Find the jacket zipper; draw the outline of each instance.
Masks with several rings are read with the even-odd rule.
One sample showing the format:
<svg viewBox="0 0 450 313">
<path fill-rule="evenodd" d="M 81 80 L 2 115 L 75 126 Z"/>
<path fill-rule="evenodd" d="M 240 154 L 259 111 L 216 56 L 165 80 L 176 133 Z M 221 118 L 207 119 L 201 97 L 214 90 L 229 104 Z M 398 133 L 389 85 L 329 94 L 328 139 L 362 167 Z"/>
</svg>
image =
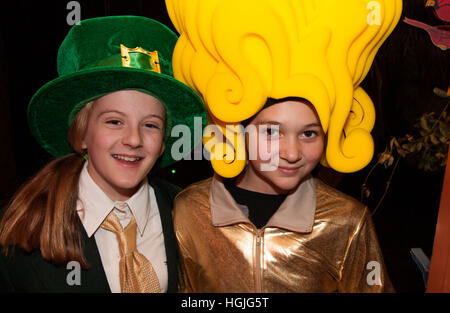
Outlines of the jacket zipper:
<svg viewBox="0 0 450 313">
<path fill-rule="evenodd" d="M 257 294 L 262 292 L 262 279 L 261 258 L 261 243 L 263 235 L 264 229 L 256 229 L 256 238 L 255 259 L 255 284 Z"/>
</svg>

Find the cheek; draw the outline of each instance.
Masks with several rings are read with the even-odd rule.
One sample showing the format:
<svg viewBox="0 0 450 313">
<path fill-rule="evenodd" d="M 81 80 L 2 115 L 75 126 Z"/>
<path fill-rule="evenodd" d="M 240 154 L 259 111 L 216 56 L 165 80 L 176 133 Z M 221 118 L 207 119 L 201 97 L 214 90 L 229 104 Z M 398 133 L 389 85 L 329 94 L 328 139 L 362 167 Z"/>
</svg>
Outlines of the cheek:
<svg viewBox="0 0 450 313">
<path fill-rule="evenodd" d="M 274 155 L 278 154 L 279 146 L 279 141 L 275 140 L 269 140 L 264 135 L 258 134 L 253 137 L 246 137 L 246 144 L 249 160 L 254 160 L 260 162 L 258 163 L 264 162 L 268 162 L 273 159 Z"/>
<path fill-rule="evenodd" d="M 253 133 L 246 133 L 245 138 L 245 142 L 246 150 L 249 160 L 255 160 L 257 157 L 258 145 L 257 140 L 255 136 L 255 133 L 251 132 Z"/>
<path fill-rule="evenodd" d="M 89 151 L 90 155 L 108 148 L 112 146 L 113 142 L 116 140 L 114 135 L 115 134 L 107 133 L 103 131 L 96 130 L 95 132 L 93 131 L 88 131 L 86 134 L 84 142 L 85 146 L 85 148 Z"/>
<path fill-rule="evenodd" d="M 249 161 L 255 169 L 260 170 L 263 163 L 267 162 L 268 159 L 270 159 L 270 143 L 267 143 L 260 134 L 255 132 L 250 135 L 247 135 L 246 140 L 246 145 L 248 157 Z"/>
<path fill-rule="evenodd" d="M 323 141 L 321 141 L 310 145 L 307 149 L 304 149 L 303 155 L 308 161 L 313 162 L 319 162 L 321 158 L 324 151 L 324 145 Z"/>
<path fill-rule="evenodd" d="M 255 159 L 257 160 L 249 160 L 249 164 L 250 164 L 254 171 L 255 172 L 263 173 L 261 174 L 264 176 L 266 176 L 264 171 L 261 171 L 262 163 L 259 159 Z"/>
<path fill-rule="evenodd" d="M 146 137 L 144 143 L 145 149 L 147 153 L 154 154 L 161 154 L 164 148 L 163 142 L 164 144 L 164 139 L 162 134 L 152 134 L 147 136 Z"/>
</svg>

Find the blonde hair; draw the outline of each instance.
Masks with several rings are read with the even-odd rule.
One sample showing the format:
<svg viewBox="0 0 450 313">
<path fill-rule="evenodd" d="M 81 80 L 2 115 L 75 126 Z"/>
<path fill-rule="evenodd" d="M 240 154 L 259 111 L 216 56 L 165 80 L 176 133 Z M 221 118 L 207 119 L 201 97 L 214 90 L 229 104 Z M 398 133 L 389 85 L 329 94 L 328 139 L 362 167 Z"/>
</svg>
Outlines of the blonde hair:
<svg viewBox="0 0 450 313">
<path fill-rule="evenodd" d="M 84 154 L 85 152 L 82 148 L 82 142 L 85 136 L 87 129 L 90 116 L 93 108 L 94 100 L 88 102 L 75 116 L 72 122 L 68 132 L 68 140 L 71 146 L 74 151 L 80 154 Z"/>
</svg>

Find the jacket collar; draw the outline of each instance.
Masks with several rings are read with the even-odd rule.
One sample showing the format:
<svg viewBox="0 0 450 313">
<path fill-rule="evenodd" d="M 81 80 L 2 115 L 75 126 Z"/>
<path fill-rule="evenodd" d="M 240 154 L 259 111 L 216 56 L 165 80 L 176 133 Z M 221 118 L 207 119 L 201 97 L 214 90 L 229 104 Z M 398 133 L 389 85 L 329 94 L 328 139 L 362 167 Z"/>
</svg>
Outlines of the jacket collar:
<svg viewBox="0 0 450 313">
<path fill-rule="evenodd" d="M 297 187 L 295 191 L 291 192 L 276 212 L 268 222 L 265 227 L 272 227 L 281 228 L 301 233 L 308 233 L 312 231 L 316 206 L 316 187 L 313 177 L 309 176 Z M 226 226 L 238 223 L 250 223 L 249 219 L 243 213 L 231 195 L 225 187 L 222 180 L 219 175 L 214 175 L 211 183 L 210 194 L 210 204 L 213 226 Z"/>
</svg>

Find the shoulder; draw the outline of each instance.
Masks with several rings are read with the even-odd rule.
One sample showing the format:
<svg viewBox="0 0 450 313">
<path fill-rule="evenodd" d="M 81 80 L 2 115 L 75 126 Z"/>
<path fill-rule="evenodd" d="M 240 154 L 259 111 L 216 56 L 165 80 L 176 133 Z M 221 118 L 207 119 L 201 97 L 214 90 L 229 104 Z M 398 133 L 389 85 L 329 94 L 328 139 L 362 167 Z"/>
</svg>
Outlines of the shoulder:
<svg viewBox="0 0 450 313">
<path fill-rule="evenodd" d="M 210 215 L 209 205 L 209 201 L 210 189 L 212 178 L 208 178 L 208 179 L 197 182 L 190 185 L 179 193 L 176 197 L 174 203 L 174 216 L 175 220 L 178 218 L 186 219 L 191 218 L 195 215 L 199 219 L 200 215 L 206 217 Z"/>
<path fill-rule="evenodd" d="M 175 201 L 177 202 L 181 202 L 189 200 L 196 200 L 205 199 L 205 198 L 209 200 L 210 187 L 211 185 L 212 177 L 192 184 L 187 187 L 179 193 L 176 197 Z"/>
<path fill-rule="evenodd" d="M 354 198 L 332 187 L 325 183 L 321 180 L 317 178 L 313 178 L 316 186 L 316 191 L 318 200 L 325 201 L 327 200 L 330 201 L 348 202 L 352 204 L 352 205 L 359 206 L 363 205 L 363 204 Z"/>
<path fill-rule="evenodd" d="M 325 217 L 327 216 L 332 217 L 335 222 L 339 223 L 339 220 L 346 224 L 350 223 L 354 225 L 358 224 L 367 216 L 369 212 L 367 208 L 364 204 L 352 197 L 328 185 L 319 179 L 315 178 L 316 190 L 316 215 Z"/>
</svg>

